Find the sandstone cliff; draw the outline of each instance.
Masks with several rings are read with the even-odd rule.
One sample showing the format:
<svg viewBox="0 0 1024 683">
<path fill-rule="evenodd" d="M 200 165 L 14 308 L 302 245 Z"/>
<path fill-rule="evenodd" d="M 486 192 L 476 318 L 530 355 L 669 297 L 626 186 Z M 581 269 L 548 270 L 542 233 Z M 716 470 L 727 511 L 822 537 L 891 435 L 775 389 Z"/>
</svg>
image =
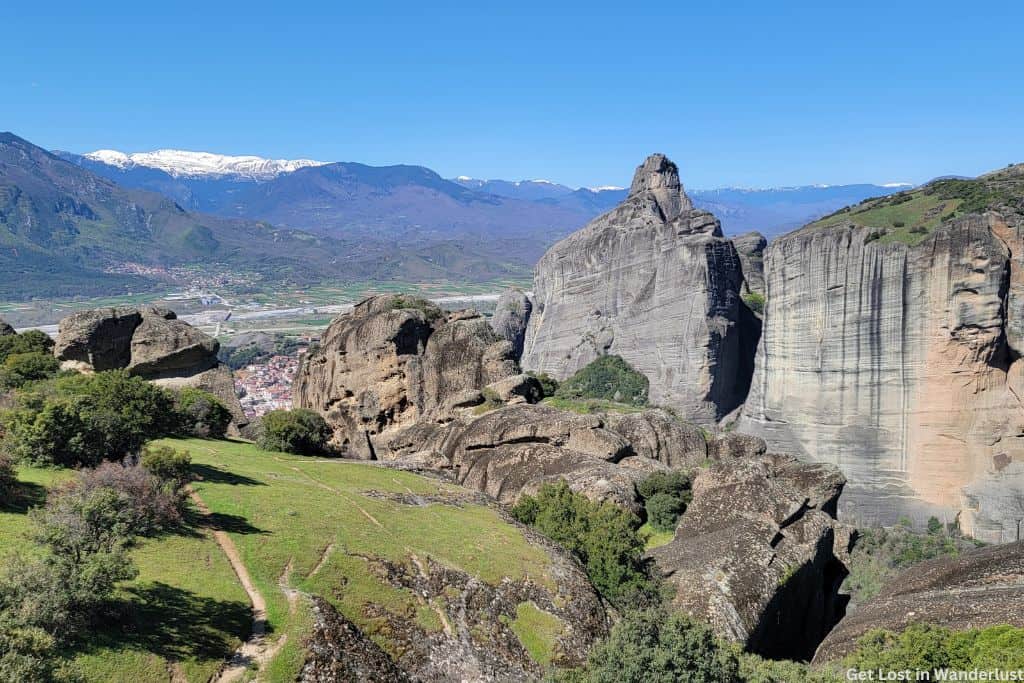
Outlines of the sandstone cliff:
<svg viewBox="0 0 1024 683">
<path fill-rule="evenodd" d="M 741 262 L 744 278 L 744 284 L 743 288 L 744 294 L 758 294 L 763 296 L 765 287 L 763 255 L 767 245 L 767 239 L 759 232 L 750 232 L 731 238 Z"/>
<path fill-rule="evenodd" d="M 509 342 L 497 336 L 485 318 L 473 311 L 446 313 L 426 301 L 402 296 L 376 296 L 359 303 L 352 311 L 336 318 L 327 329 L 320 346 L 305 357 L 292 386 L 295 406 L 320 411 L 334 431 L 334 443 L 355 457 L 374 458 L 375 439 L 387 431 L 411 425 L 419 421 L 444 422 L 484 402 L 483 390 L 496 383 L 492 391 L 501 392 L 511 401 L 526 400 L 532 378 L 521 377 Z"/>
<path fill-rule="evenodd" d="M 118 307 L 83 311 L 70 315 L 60 321 L 54 353 L 65 367 L 86 371 L 126 369 L 132 374 L 168 388 L 195 387 L 216 395 L 232 413 L 234 427 L 241 428 L 248 423 L 236 395 L 231 371 L 217 360 L 219 345 L 217 341 L 176 317 L 175 312 L 155 307 Z"/>
<path fill-rule="evenodd" d="M 524 292 L 518 289 L 509 289 L 502 293 L 497 302 L 494 313 L 491 319 L 491 325 L 497 334 L 511 343 L 514 357 L 518 360 L 522 358 L 526 331 L 529 319 L 532 313 L 532 301 Z"/>
<path fill-rule="evenodd" d="M 637 169 L 627 200 L 551 248 L 536 266 L 533 307 L 528 325 L 522 362 L 524 368 L 546 372 L 559 379 L 564 379 L 602 354 L 618 354 L 650 379 L 651 402 L 670 406 L 688 419 L 711 424 L 734 410 L 746 396 L 760 324 L 740 300 L 743 277 L 741 263 L 732 242 L 723 237 L 718 220 L 708 212 L 696 210 L 680 184 L 677 166 L 660 154 L 651 156 Z"/>
<path fill-rule="evenodd" d="M 840 504 L 842 514 L 861 523 L 892 523 L 905 514 L 921 521 L 933 514 L 950 523 L 959 516 L 964 531 L 990 541 L 1008 540 L 1024 505 L 1024 422 L 1021 352 L 1024 348 L 1022 332 L 1024 220 L 991 212 L 948 221 L 915 246 L 875 239 L 879 233 L 851 224 L 806 228 L 774 241 L 765 252 L 766 290 L 765 328 L 740 429 L 763 437 L 775 448 L 807 459 L 839 465 L 850 481 Z"/>
</svg>

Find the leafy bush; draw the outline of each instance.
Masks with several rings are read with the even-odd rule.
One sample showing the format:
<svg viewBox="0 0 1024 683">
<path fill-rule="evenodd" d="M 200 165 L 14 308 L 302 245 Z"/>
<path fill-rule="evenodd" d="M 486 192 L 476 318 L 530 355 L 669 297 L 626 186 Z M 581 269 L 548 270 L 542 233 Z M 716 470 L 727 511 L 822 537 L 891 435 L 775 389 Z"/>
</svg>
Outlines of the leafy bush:
<svg viewBox="0 0 1024 683">
<path fill-rule="evenodd" d="M 332 434 L 330 428 L 318 413 L 305 409 L 277 410 L 269 412 L 262 417 L 258 445 L 265 450 L 307 455 L 321 454 L 327 452 L 327 443 Z"/>
<path fill-rule="evenodd" d="M 6 454 L 0 453 L 0 506 L 8 502 L 10 498 L 14 495 L 17 485 L 17 477 L 12 458 Z"/>
<path fill-rule="evenodd" d="M 536 496 L 523 496 L 511 512 L 517 520 L 538 530 L 577 556 L 584 565 L 591 581 L 600 594 L 617 606 L 627 605 L 636 600 L 644 601 L 656 598 L 658 587 L 647 574 L 643 558 L 644 540 L 637 532 L 642 523 L 636 516 L 609 502 L 595 503 L 571 490 L 564 480 L 543 485 Z"/>
<path fill-rule="evenodd" d="M 141 453 L 140 466 L 163 482 L 170 483 L 177 489 L 189 482 L 191 478 L 191 457 L 187 452 L 176 450 L 168 446 L 159 446 L 147 445 Z"/>
<path fill-rule="evenodd" d="M 730 683 L 740 681 L 739 660 L 734 649 L 719 642 L 709 627 L 681 613 L 669 614 L 659 608 L 628 613 L 613 627 L 608 637 L 592 649 L 585 668 L 555 675 L 555 680 L 568 683 L 675 683 L 682 681 L 697 683 Z"/>
<path fill-rule="evenodd" d="M 200 389 L 188 387 L 180 390 L 177 395 L 175 402 L 175 409 L 181 421 L 181 427 L 185 433 L 195 436 L 215 438 L 223 438 L 226 433 L 232 418 L 231 412 L 216 396 Z"/>
<path fill-rule="evenodd" d="M 929 231 L 924 225 L 918 225 L 911 228 L 909 232 L 913 234 L 925 234 Z"/>
<path fill-rule="evenodd" d="M 896 228 L 900 228 L 905 227 L 905 222 L 903 221 L 893 221 L 892 225 Z"/>
<path fill-rule="evenodd" d="M 656 531 L 674 531 L 679 518 L 684 512 L 692 497 L 690 476 L 686 472 L 676 470 L 668 472 L 656 472 L 637 485 L 637 492 L 644 501 L 648 522 Z"/>
<path fill-rule="evenodd" d="M 758 314 L 763 314 L 766 302 L 765 296 L 757 292 L 749 292 L 742 295 L 741 298 L 750 310 Z"/>
<path fill-rule="evenodd" d="M 30 382 L 49 378 L 55 376 L 60 368 L 59 362 L 50 353 L 34 352 L 16 353 L 8 355 L 0 370 L 0 388 L 9 389 L 19 388 Z"/>
<path fill-rule="evenodd" d="M 629 365 L 624 359 L 615 355 L 607 355 L 598 358 L 577 372 L 558 387 L 555 397 L 566 399 L 603 399 L 638 406 L 646 405 L 649 386 L 648 379 Z"/>
<path fill-rule="evenodd" d="M 540 384 L 542 391 L 542 398 L 554 396 L 558 390 L 559 382 L 545 372 L 540 372 L 528 371 L 526 374 L 537 379 Z"/>
<path fill-rule="evenodd" d="M 68 466 L 93 466 L 106 459 L 117 460 L 137 452 L 147 440 L 175 433 L 178 427 L 173 394 L 121 370 L 116 370 L 87 375 L 82 374 L 61 376 L 50 381 L 31 385 L 31 390 L 19 394 L 16 407 L 2 417 L 8 451 L 18 458 L 40 463 Z"/>
<path fill-rule="evenodd" d="M 859 640 L 857 650 L 843 661 L 844 666 L 861 670 L 880 671 L 902 671 L 907 669 L 934 672 L 943 669 L 992 671 L 996 670 L 1009 671 L 1024 669 L 1024 630 L 1003 625 L 960 632 L 926 624 L 913 624 L 899 634 L 880 629 L 869 632 Z"/>
<path fill-rule="evenodd" d="M 883 229 L 878 230 L 873 230 L 869 233 L 865 239 L 865 244 L 875 241 L 879 240 L 887 234 L 887 230 Z"/>
<path fill-rule="evenodd" d="M 850 594 L 852 605 L 862 604 L 876 595 L 887 581 L 893 578 L 901 571 L 921 561 L 944 556 L 956 556 L 963 550 L 975 547 L 976 543 L 944 529 L 937 518 L 928 523 L 929 533 L 914 532 L 908 520 L 892 528 L 861 529 L 851 554 L 849 573 L 842 586 L 841 590 Z"/>
<path fill-rule="evenodd" d="M 39 330 L 32 330 L 21 334 L 0 336 L 0 361 L 5 362 L 9 356 L 16 354 L 38 353 L 51 356 L 54 340 Z"/>
</svg>

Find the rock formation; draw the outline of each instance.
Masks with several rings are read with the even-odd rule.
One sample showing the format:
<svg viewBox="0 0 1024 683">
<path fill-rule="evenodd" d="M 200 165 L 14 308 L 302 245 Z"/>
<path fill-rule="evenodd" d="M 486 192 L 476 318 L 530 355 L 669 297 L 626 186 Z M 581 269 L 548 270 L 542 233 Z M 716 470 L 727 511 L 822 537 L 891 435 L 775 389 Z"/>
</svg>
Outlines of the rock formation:
<svg viewBox="0 0 1024 683">
<path fill-rule="evenodd" d="M 674 606 L 708 621 L 719 634 L 765 656 L 799 659 L 809 658 L 824 635 L 843 614 L 837 590 L 846 571 L 834 548 L 836 537 L 835 507 L 845 480 L 835 467 L 798 462 L 789 456 L 762 453 L 765 445 L 735 439 L 731 446 L 712 449 L 721 456 L 708 468 L 699 470 L 693 486 L 693 500 L 681 519 L 673 541 L 648 553 L 676 590 Z"/>
<path fill-rule="evenodd" d="M 637 169 L 627 200 L 551 248 L 536 266 L 533 307 L 528 325 L 522 362 L 526 369 L 546 372 L 562 380 L 603 354 L 617 354 L 650 379 L 650 401 L 673 407 L 687 419 L 710 424 L 733 411 L 746 396 L 760 324 L 740 300 L 744 274 L 734 244 L 723 237 L 719 223 L 712 214 L 694 209 L 679 180 L 677 167 L 662 155 L 652 155 Z"/>
<path fill-rule="evenodd" d="M 519 361 L 523 352 L 526 331 L 532 311 L 532 303 L 529 297 L 519 289 L 509 289 L 502 293 L 497 302 L 495 310 L 491 320 L 491 325 L 497 334 L 511 343 L 514 357 Z"/>
<path fill-rule="evenodd" d="M 168 388 L 195 387 L 216 395 L 231 410 L 235 427 L 242 427 L 248 422 L 237 399 L 231 371 L 217 360 L 219 345 L 217 341 L 176 317 L 175 312 L 155 307 L 136 308 L 120 307 L 84 311 L 72 314 L 60 321 L 54 353 L 65 367 L 90 372 L 125 368 L 132 374 Z"/>
<path fill-rule="evenodd" d="M 358 303 L 352 311 L 335 318 L 324 335 L 320 347 L 306 356 L 296 376 L 293 391 L 295 406 L 320 411 L 334 431 L 334 442 L 353 456 L 372 458 L 375 437 L 389 430 L 407 426 L 421 420 L 443 422 L 484 402 L 483 389 L 520 374 L 510 343 L 498 337 L 484 317 L 471 310 L 447 314 L 426 301 L 402 296 L 377 296 Z M 516 386 L 498 385 L 512 399 L 514 395 L 530 394 L 528 389 L 515 388 L 530 381 L 522 378 Z"/>
<path fill-rule="evenodd" d="M 982 548 L 954 558 L 941 558 L 920 563 L 902 573 L 885 586 L 878 596 L 843 619 L 819 646 L 813 661 L 817 664 L 841 658 L 854 650 L 858 639 L 872 629 L 880 628 L 898 632 L 913 623 L 927 623 L 960 630 L 1003 624 L 1024 628 L 1024 611 L 1019 608 L 1024 602 L 1024 545 L 1012 543 Z"/>
<path fill-rule="evenodd" d="M 755 231 L 731 238 L 741 263 L 744 277 L 743 293 L 764 295 L 765 289 L 763 254 L 767 244 L 766 238 L 760 233 Z"/>
<path fill-rule="evenodd" d="M 4 320 L 0 317 L 0 336 L 8 336 L 16 334 L 16 332 L 14 328 Z"/>
<path fill-rule="evenodd" d="M 676 421 L 662 411 L 655 410 L 629 415 L 581 415 L 546 406 L 519 404 L 491 411 L 477 417 L 465 417 L 443 425 L 422 423 L 390 434 L 374 442 L 379 459 L 417 464 L 426 469 L 449 473 L 457 482 L 506 503 L 515 503 L 521 495 L 535 493 L 543 484 L 564 479 L 572 489 L 596 501 L 607 500 L 639 513 L 635 484 L 653 472 L 671 467 L 694 466 L 704 461 L 708 449 L 700 430 Z"/>
<path fill-rule="evenodd" d="M 849 480 L 840 515 L 863 524 L 891 524 L 904 514 L 922 522 L 931 514 L 948 523 L 958 519 L 965 532 L 990 541 L 1007 540 L 1024 505 L 1024 454 L 1023 365 L 1018 359 L 1024 347 L 1024 246 L 1022 222 L 992 212 L 948 221 L 916 246 L 875 241 L 868 229 L 850 225 L 822 228 L 808 227 L 774 241 L 765 252 L 766 290 L 765 331 L 758 351 L 757 366 L 740 429 L 764 437 L 772 447 L 804 458 L 839 465 Z"/>
</svg>

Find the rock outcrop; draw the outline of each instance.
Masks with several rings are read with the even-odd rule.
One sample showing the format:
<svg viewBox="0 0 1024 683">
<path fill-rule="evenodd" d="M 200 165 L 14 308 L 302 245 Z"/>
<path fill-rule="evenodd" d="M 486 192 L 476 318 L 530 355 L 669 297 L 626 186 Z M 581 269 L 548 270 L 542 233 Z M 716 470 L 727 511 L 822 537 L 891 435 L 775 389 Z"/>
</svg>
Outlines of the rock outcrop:
<svg viewBox="0 0 1024 683">
<path fill-rule="evenodd" d="M 444 422 L 484 402 L 483 388 L 521 374 L 510 343 L 497 335 L 484 317 L 472 310 L 447 314 L 426 301 L 400 296 L 377 296 L 358 303 L 352 311 L 335 318 L 324 335 L 320 346 L 305 357 L 296 377 L 293 389 L 295 406 L 320 411 L 334 431 L 334 443 L 355 457 L 374 458 L 374 438 L 390 430 L 405 427 L 420 421 Z M 512 395 L 516 387 L 499 386 Z"/>
<path fill-rule="evenodd" d="M 521 404 L 494 410 L 474 418 L 463 418 L 443 425 L 419 423 L 375 441 L 376 453 L 381 460 L 415 463 L 426 469 L 449 473 L 455 481 L 505 503 L 515 503 L 521 495 L 535 493 L 543 484 L 564 479 L 572 489 L 598 501 L 610 501 L 638 513 L 635 484 L 653 472 L 677 466 L 702 462 L 706 454 L 706 445 L 700 431 L 677 422 L 678 428 L 665 424 L 669 417 L 660 411 L 647 411 L 631 416 L 581 415 L 545 406 Z"/>
<path fill-rule="evenodd" d="M 676 591 L 673 606 L 708 621 L 719 634 L 767 657 L 809 659 L 818 643 L 842 615 L 843 606 L 837 590 L 847 571 L 835 553 L 836 531 L 835 507 L 845 480 L 835 467 L 799 462 L 788 456 L 763 453 L 762 448 L 732 450 L 727 447 L 712 449 L 724 454 L 708 468 L 699 470 L 693 486 L 693 500 L 681 518 L 673 541 L 648 553 Z"/>
<path fill-rule="evenodd" d="M 0 336 L 8 336 L 16 334 L 16 330 L 9 324 L 4 320 L 0 317 Z"/>
<path fill-rule="evenodd" d="M 731 238 L 741 263 L 744 277 L 743 293 L 765 295 L 764 265 L 763 258 L 764 251 L 767 246 L 767 239 L 760 233 L 755 231 Z"/>
<path fill-rule="evenodd" d="M 522 357 L 526 332 L 529 320 L 532 313 L 532 303 L 529 297 L 522 291 L 518 289 L 509 289 L 502 293 L 497 302 L 495 310 L 491 320 L 491 325 L 497 334 L 511 343 L 514 357 L 518 360 Z"/>
<path fill-rule="evenodd" d="M 175 312 L 155 307 L 134 308 L 122 307 L 90 310 L 73 314 L 60 321 L 54 353 L 65 367 L 90 372 L 126 368 L 129 373 L 170 388 L 195 387 L 216 395 L 231 411 L 235 427 L 243 427 L 248 423 L 236 396 L 231 371 L 217 360 L 219 346 L 217 341 L 176 317 Z"/>
<path fill-rule="evenodd" d="M 361 631 L 358 626 L 341 614 L 327 601 L 318 597 L 312 597 L 313 627 L 305 643 L 306 657 L 298 678 L 299 683 L 334 683 L 338 681 L 373 681 L 379 683 L 405 683 L 413 681 L 408 674 L 399 668 L 381 647 Z"/>
<path fill-rule="evenodd" d="M 890 524 L 905 515 L 922 522 L 930 515 L 959 524 L 968 533 L 988 541 L 1010 540 L 1024 503 L 1024 376 L 1024 365 L 1018 360 L 1024 347 L 1024 242 L 1021 222 L 992 212 L 948 221 L 916 246 L 878 242 L 868 229 L 847 225 L 825 228 L 808 227 L 774 241 L 765 252 L 766 290 L 765 330 L 757 355 L 757 368 L 739 429 L 765 438 L 773 448 L 810 460 L 838 464 L 850 482 L 840 504 L 841 517 L 865 524 Z"/>
<path fill-rule="evenodd" d="M 954 558 L 941 558 L 920 563 L 903 572 L 885 586 L 878 596 L 843 619 L 819 646 L 813 661 L 817 664 L 839 659 L 853 651 L 859 639 L 868 631 L 879 628 L 900 632 L 912 623 L 928 623 L 958 630 L 971 629 L 1003 624 L 1024 628 L 1024 611 L 1019 608 L 1024 602 L 1024 545 L 1016 543 L 981 548 Z"/>
<path fill-rule="evenodd" d="M 602 354 L 618 354 L 650 379 L 650 401 L 672 407 L 686 419 L 712 424 L 738 407 L 747 393 L 760 324 L 740 299 L 743 282 L 742 265 L 732 242 L 723 237 L 718 220 L 710 213 L 695 209 L 680 184 L 677 166 L 662 155 L 652 155 L 637 169 L 627 200 L 551 248 L 536 266 L 532 311 L 527 329 L 522 367 L 564 379 Z"/>
</svg>

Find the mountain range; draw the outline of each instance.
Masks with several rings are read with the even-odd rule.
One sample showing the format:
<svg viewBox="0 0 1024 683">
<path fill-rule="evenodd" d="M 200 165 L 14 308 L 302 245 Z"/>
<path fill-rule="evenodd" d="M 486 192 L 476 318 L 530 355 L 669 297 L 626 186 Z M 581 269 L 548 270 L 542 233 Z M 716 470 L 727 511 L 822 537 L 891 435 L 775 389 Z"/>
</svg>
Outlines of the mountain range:
<svg viewBox="0 0 1024 683">
<path fill-rule="evenodd" d="M 172 150 L 130 154 L 106 149 L 84 155 L 47 151 L 11 133 L 2 133 L 0 141 L 0 297 L 6 299 L 77 295 L 89 296 L 147 290 L 167 281 L 182 281 L 181 268 L 197 268 L 206 274 L 227 273 L 237 282 L 258 287 L 308 283 L 324 280 L 482 281 L 526 276 L 549 245 L 621 202 L 627 191 L 616 187 L 574 188 L 544 180 L 521 181 L 448 179 L 425 167 L 404 165 L 378 167 L 355 163 L 237 157 Z M 692 192 L 696 204 L 716 212 L 730 233 L 758 228 L 770 236 L 869 196 L 883 195 L 899 189 L 875 185 Z"/>
</svg>

